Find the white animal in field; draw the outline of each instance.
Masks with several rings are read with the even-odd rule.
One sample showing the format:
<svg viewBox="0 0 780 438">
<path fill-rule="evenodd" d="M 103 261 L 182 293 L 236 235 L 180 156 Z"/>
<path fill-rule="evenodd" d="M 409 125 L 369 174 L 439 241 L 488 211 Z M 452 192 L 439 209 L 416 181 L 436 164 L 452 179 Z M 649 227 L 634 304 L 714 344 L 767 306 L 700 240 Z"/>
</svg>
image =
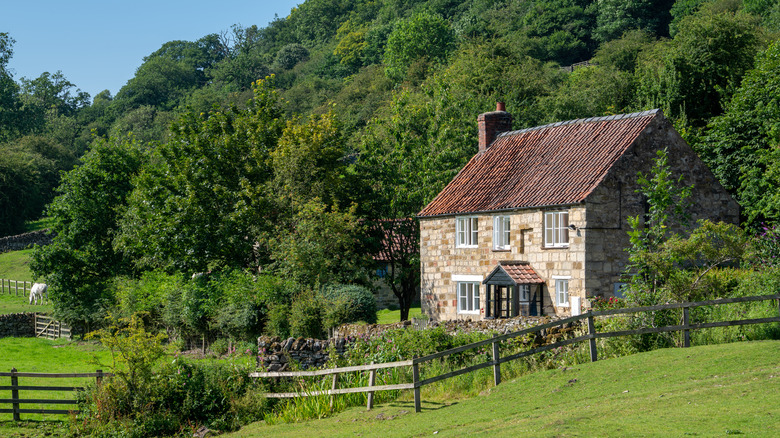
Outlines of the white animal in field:
<svg viewBox="0 0 780 438">
<path fill-rule="evenodd" d="M 40 299 L 42 305 L 43 301 L 44 294 L 48 299 L 48 288 L 47 284 L 43 283 L 34 283 L 32 287 L 30 292 L 29 303 L 32 304 L 34 300 L 36 305 L 38 304 L 38 300 Z"/>
</svg>

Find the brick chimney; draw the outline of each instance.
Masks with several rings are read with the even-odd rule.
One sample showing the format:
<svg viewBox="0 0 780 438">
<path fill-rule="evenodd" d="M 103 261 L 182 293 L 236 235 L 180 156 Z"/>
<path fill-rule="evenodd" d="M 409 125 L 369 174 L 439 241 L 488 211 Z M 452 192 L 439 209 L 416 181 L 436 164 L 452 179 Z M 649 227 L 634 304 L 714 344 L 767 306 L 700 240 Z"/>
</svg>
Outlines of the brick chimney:
<svg viewBox="0 0 780 438">
<path fill-rule="evenodd" d="M 478 118 L 479 144 L 479 152 L 481 153 L 488 149 L 499 133 L 512 130 L 512 117 L 510 113 L 506 112 L 504 102 L 497 102 L 496 111 L 480 114 Z"/>
</svg>

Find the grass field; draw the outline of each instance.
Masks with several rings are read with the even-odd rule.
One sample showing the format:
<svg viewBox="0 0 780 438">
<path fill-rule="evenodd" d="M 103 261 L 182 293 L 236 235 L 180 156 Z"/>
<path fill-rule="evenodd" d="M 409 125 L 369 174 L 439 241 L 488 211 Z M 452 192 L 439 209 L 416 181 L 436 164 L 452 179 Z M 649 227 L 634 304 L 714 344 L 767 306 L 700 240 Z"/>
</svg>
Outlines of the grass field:
<svg viewBox="0 0 780 438">
<path fill-rule="evenodd" d="M 377 312 L 378 324 L 384 324 L 395 323 L 400 321 L 400 310 L 394 310 L 384 309 Z M 421 313 L 421 308 L 418 306 L 410 308 L 409 317 L 410 319 L 415 316 L 419 316 Z"/>
<path fill-rule="evenodd" d="M 423 413 L 416 414 L 411 401 L 393 402 L 368 411 L 363 408 L 354 408 L 326 419 L 272 426 L 257 422 L 225 437 L 375 436 L 388 437 L 437 436 L 488 436 L 492 437 L 539 436 L 713 436 L 740 435 L 764 437 L 780 437 L 780 341 L 759 341 L 677 349 L 668 349 L 532 374 L 495 387 L 475 398 L 463 400 L 431 400 L 422 389 Z"/>
<path fill-rule="evenodd" d="M 29 296 L 17 296 L 13 294 L 9 294 L 0 294 L 0 314 L 5 314 L 27 312 L 31 312 L 50 313 L 53 309 L 53 308 L 49 300 L 45 300 L 45 304 L 29 304 Z"/>
<path fill-rule="evenodd" d="M 92 343 L 71 343 L 64 340 L 52 341 L 33 338 L 0 338 L 0 371 L 8 372 L 14 367 L 20 372 L 61 373 L 82 373 L 93 372 L 100 367 L 90 362 L 96 355 L 105 363 L 110 363 L 110 352 Z M 39 414 L 22 414 L 23 421 L 17 424 L 12 421 L 12 414 L 0 414 L 0 437 L 26 437 L 63 436 L 68 426 L 64 423 L 68 416 Z M 19 377 L 20 385 L 41 386 L 83 386 L 94 380 L 86 378 L 67 378 L 51 379 L 27 378 Z M 20 391 L 21 398 L 52 399 L 73 398 L 73 394 L 68 392 L 30 391 Z M 29 404 L 22 408 L 30 408 L 68 409 L 62 405 L 37 405 Z M 0 386 L 10 385 L 10 377 L 1 377 Z M 0 398 L 10 398 L 10 391 L 0 391 Z M 3 403 L 3 409 L 11 406 Z"/>
<path fill-rule="evenodd" d="M 29 267 L 30 256 L 32 252 L 32 249 L 9 252 L 0 254 L 0 278 L 22 281 L 33 281 L 32 273 L 30 272 Z"/>
</svg>

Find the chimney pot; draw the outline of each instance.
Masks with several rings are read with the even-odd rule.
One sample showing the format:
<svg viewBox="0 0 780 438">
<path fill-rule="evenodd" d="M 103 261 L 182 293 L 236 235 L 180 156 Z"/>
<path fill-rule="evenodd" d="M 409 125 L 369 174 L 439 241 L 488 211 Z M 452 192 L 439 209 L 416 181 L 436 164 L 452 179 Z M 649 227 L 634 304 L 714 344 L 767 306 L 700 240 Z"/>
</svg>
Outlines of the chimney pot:
<svg viewBox="0 0 780 438">
<path fill-rule="evenodd" d="M 504 102 L 497 102 L 496 111 L 504 112 L 506 111 L 505 104 Z"/>
</svg>

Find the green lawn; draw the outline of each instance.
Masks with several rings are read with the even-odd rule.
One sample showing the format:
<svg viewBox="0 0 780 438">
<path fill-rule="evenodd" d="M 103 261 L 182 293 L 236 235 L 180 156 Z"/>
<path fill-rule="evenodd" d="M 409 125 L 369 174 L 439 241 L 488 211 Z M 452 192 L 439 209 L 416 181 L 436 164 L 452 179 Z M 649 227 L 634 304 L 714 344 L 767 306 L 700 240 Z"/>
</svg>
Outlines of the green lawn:
<svg viewBox="0 0 780 438">
<path fill-rule="evenodd" d="M 394 310 L 384 309 L 377 312 L 378 324 L 384 324 L 395 323 L 400 321 L 400 310 Z M 418 306 L 410 308 L 409 317 L 410 319 L 415 316 L 419 316 L 421 313 L 421 308 Z"/>
<path fill-rule="evenodd" d="M 227 437 L 272 436 L 276 437 L 325 436 L 380 436 L 384 438 L 419 436 L 544 436 L 714 436 L 737 435 L 768 437 L 780 436 L 780 341 L 759 341 L 679 349 L 668 349 L 532 374 L 500 385 L 475 398 L 462 400 L 426 400 L 426 390 L 422 390 L 423 412 L 416 414 L 411 401 L 400 401 L 383 405 L 371 411 L 356 407 L 327 419 L 271 426 L 255 423 Z"/>
<path fill-rule="evenodd" d="M 110 352 L 92 343 L 72 343 L 65 340 L 51 341 L 33 338 L 0 338 L 0 371 L 8 372 L 14 367 L 20 372 L 56 373 L 84 373 L 95 372 L 99 367 L 89 361 L 96 355 L 105 363 L 110 363 Z M 0 437 L 25 437 L 64 436 L 67 428 L 65 422 L 68 416 L 45 414 L 22 414 L 23 422 L 17 424 L 12 421 L 12 414 L 0 414 Z M 19 377 L 20 385 L 43 386 L 82 386 L 94 380 L 87 378 L 68 378 L 48 379 Z M 74 393 L 42 391 L 20 391 L 20 396 L 24 398 L 51 399 L 72 399 Z M 66 405 L 22 405 L 23 408 L 67 409 Z M 10 385 L 10 377 L 1 377 L 0 386 Z M 0 398 L 10 398 L 10 391 L 0 391 Z M 11 405 L 1 404 L 4 409 Z"/>
<path fill-rule="evenodd" d="M 29 267 L 30 256 L 32 252 L 32 249 L 27 249 L 25 250 L 9 252 L 0 254 L 0 278 L 22 281 L 33 281 L 32 273 L 30 272 Z"/>
<path fill-rule="evenodd" d="M 29 296 L 17 296 L 13 294 L 4 293 L 6 294 L 0 294 L 0 314 L 4 314 L 28 312 L 51 313 L 53 309 L 53 307 L 48 299 L 45 302 L 45 304 L 29 304 Z"/>
</svg>

